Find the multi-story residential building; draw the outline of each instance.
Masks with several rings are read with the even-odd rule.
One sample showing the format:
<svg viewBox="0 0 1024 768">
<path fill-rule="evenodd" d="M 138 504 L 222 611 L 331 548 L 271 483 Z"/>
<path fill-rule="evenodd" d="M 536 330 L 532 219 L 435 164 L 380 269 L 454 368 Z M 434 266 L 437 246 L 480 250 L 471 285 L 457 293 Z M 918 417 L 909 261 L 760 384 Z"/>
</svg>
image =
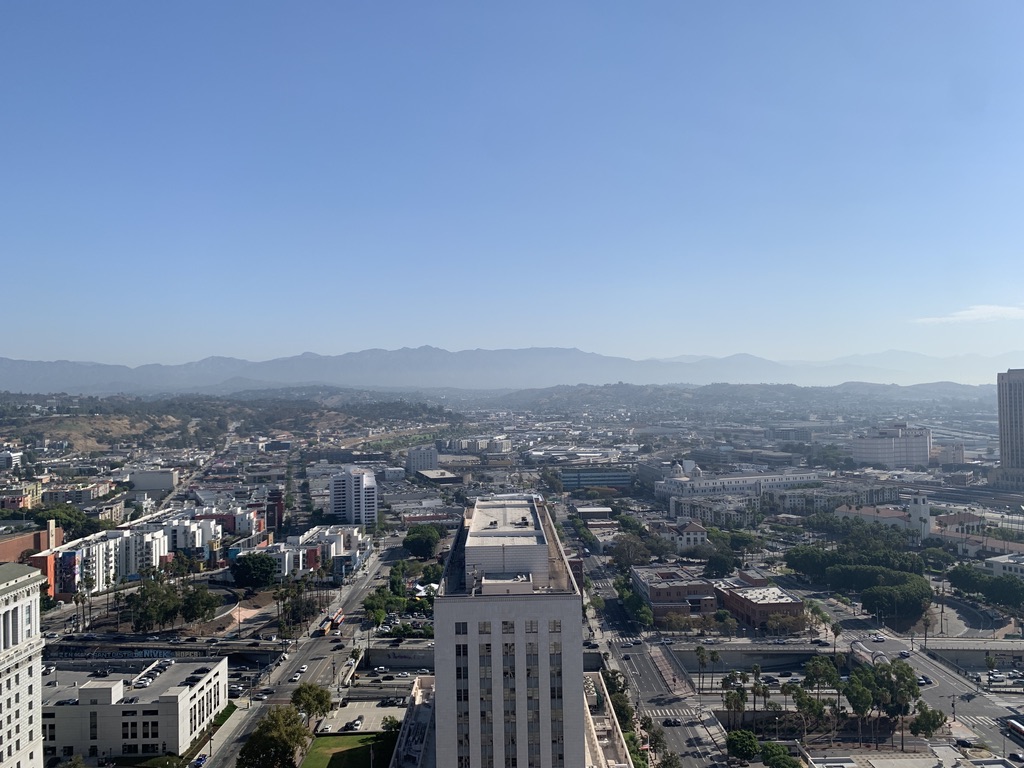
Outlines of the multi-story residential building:
<svg viewBox="0 0 1024 768">
<path fill-rule="evenodd" d="M 1000 489 L 1018 492 L 1024 490 L 1024 369 L 1011 369 L 997 375 L 997 386 L 1000 450 L 1000 466 L 988 476 L 990 484 Z"/>
<path fill-rule="evenodd" d="M 109 494 L 113 488 L 113 484 L 105 480 L 86 483 L 69 484 L 47 487 L 42 494 L 42 503 L 46 505 L 67 504 L 78 506 L 86 505 L 98 498 Z"/>
<path fill-rule="evenodd" d="M 328 512 L 342 524 L 366 526 L 368 528 L 376 528 L 378 500 L 376 479 L 372 470 L 352 465 L 345 465 L 342 472 L 331 477 L 330 482 L 330 499 Z"/>
<path fill-rule="evenodd" d="M 858 519 L 869 523 L 873 522 L 911 532 L 919 542 L 933 534 L 936 528 L 935 520 L 930 514 L 930 504 L 926 495 L 916 493 L 911 496 L 910 504 L 886 506 L 854 506 L 844 505 L 835 510 L 836 517 Z"/>
<path fill-rule="evenodd" d="M 436 736 L 436 765 L 454 768 L 499 768 L 516 765 L 534 768 L 584 767 L 586 719 L 581 626 L 582 594 L 571 573 L 543 499 L 532 496 L 503 496 L 479 500 L 466 517 L 449 556 L 435 604 L 436 670 L 435 716 Z"/>
<path fill-rule="evenodd" d="M 669 516 L 673 518 L 687 518 L 718 527 L 748 527 L 758 521 L 760 510 L 760 496 L 724 495 L 715 497 L 670 497 Z"/>
<path fill-rule="evenodd" d="M 804 484 L 819 483 L 818 472 L 796 470 L 777 474 L 753 473 L 744 473 L 701 478 L 697 479 L 671 478 L 655 483 L 655 493 L 658 498 L 705 496 L 730 494 L 760 497 L 764 492 L 781 490 Z"/>
<path fill-rule="evenodd" d="M 40 707 L 42 680 L 42 655 L 44 644 L 39 629 L 39 607 L 40 589 L 45 580 L 36 568 L 16 563 L 2 563 L 0 569 L 0 675 L 3 691 L 0 702 L 0 765 L 16 768 L 43 768 L 43 736 Z"/>
<path fill-rule="evenodd" d="M 340 582 L 363 563 L 370 549 L 370 538 L 362 534 L 358 526 L 322 526 L 313 528 L 299 536 L 288 536 L 287 545 L 309 550 L 315 548 L 319 550 L 319 561 L 329 570 L 329 575 Z"/>
<path fill-rule="evenodd" d="M 899 487 L 890 485 L 867 485 L 852 483 L 837 483 L 811 488 L 794 488 L 783 490 L 769 490 L 762 494 L 762 507 L 780 513 L 807 515 L 824 512 L 832 513 L 837 507 L 844 505 L 873 505 L 899 502 Z"/>
<path fill-rule="evenodd" d="M 857 463 L 893 469 L 928 465 L 931 457 L 932 441 L 930 429 L 923 427 L 911 427 L 906 423 L 897 422 L 887 427 L 880 428 L 873 434 L 856 436 L 851 442 L 851 457 Z"/>
<path fill-rule="evenodd" d="M 437 449 L 434 445 L 424 445 L 422 446 L 415 446 L 408 449 L 405 467 L 406 474 L 413 475 L 417 472 L 425 470 L 435 470 L 439 468 L 439 455 Z"/>
<path fill-rule="evenodd" d="M 168 555 L 170 550 L 166 533 L 162 529 L 152 530 L 131 530 L 120 529 L 106 532 L 110 540 L 117 542 L 117 570 L 118 578 L 129 578 L 142 573 L 145 569 L 158 567 L 162 559 Z"/>
<path fill-rule="evenodd" d="M 0 489 L 0 509 L 33 509 L 42 505 L 42 483 L 37 480 L 31 480 L 14 483 Z"/>
<path fill-rule="evenodd" d="M 105 532 L 66 544 L 51 553 L 40 553 L 44 556 L 52 554 L 55 579 L 53 585 L 54 597 L 59 600 L 70 600 L 78 592 L 92 594 L 109 588 L 116 583 L 120 571 L 118 563 L 118 542 L 107 538 L 106 534 L 115 532 Z"/>
<path fill-rule="evenodd" d="M 55 685 L 45 689 L 41 710 L 42 745 L 46 757 L 67 759 L 76 753 L 89 760 L 106 761 L 113 757 L 143 758 L 185 753 L 204 735 L 208 726 L 229 701 L 227 658 L 169 664 L 155 661 L 143 670 L 126 679 L 122 674 L 103 679 L 93 679 L 84 669 L 50 672 Z M 131 684 L 148 676 L 153 682 Z"/>
</svg>

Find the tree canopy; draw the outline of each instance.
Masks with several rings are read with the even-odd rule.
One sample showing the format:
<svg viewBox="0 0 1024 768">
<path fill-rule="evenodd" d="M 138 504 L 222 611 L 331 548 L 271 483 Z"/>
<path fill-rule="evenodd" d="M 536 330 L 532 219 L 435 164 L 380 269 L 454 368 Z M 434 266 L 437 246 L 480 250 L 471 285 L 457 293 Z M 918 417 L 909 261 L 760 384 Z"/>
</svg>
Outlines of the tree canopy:
<svg viewBox="0 0 1024 768">
<path fill-rule="evenodd" d="M 308 732 L 297 711 L 293 706 L 273 706 L 250 735 L 243 746 L 236 761 L 236 768 L 295 768 L 295 758 L 299 749 L 305 747 L 308 740 Z"/>
<path fill-rule="evenodd" d="M 236 583 L 243 588 L 261 589 L 271 586 L 277 580 L 278 572 L 277 562 L 272 556 L 262 553 L 256 553 L 237 557 L 229 568 Z"/>
</svg>

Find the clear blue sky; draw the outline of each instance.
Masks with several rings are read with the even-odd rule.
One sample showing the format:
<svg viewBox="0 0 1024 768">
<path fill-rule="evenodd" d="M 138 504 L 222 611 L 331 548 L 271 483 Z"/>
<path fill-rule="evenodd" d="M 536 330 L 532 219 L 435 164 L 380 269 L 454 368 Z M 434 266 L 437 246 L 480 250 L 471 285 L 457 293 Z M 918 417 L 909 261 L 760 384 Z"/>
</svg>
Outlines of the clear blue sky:
<svg viewBox="0 0 1024 768">
<path fill-rule="evenodd" d="M 145 2 L 7 3 L 0 13 L 0 252 L 6 321 L 0 356 L 35 360 L 70 359 L 115 363 L 185 362 L 216 354 L 259 360 L 311 351 L 323 354 L 430 344 L 448 349 L 562 346 L 636 358 L 745 352 L 775 359 L 819 359 L 896 348 L 936 355 L 1024 350 L 1024 45 L 1024 5 L 1008 2 L 783 2 L 271 3 L 247 2 Z"/>
</svg>

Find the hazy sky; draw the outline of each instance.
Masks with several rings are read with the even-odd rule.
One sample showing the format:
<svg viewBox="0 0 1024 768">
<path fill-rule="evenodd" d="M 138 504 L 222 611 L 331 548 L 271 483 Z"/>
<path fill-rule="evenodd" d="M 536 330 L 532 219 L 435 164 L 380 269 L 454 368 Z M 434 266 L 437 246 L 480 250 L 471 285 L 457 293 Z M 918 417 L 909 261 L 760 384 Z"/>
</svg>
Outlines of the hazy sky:
<svg viewBox="0 0 1024 768">
<path fill-rule="evenodd" d="M 7 320 L 0 356 L 35 360 L 70 359 L 115 363 L 184 362 L 218 354 L 259 360 L 311 351 L 323 354 L 430 344 L 448 349 L 562 346 L 637 358 L 746 352 L 776 359 L 819 359 L 896 348 L 936 355 L 1024 350 L 1024 45 L 1024 5 L 1014 2 L 528 2 L 219 2 L 8 2 L 0 12 L 0 271 Z"/>
</svg>

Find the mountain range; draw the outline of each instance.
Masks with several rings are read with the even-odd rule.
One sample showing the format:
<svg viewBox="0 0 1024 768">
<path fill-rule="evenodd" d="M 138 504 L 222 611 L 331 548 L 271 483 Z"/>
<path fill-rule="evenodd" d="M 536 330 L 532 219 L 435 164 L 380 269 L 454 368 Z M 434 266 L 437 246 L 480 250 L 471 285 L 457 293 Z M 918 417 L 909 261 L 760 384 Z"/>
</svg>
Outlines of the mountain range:
<svg viewBox="0 0 1024 768">
<path fill-rule="evenodd" d="M 951 391 L 962 385 L 995 384 L 996 372 L 1024 365 L 1024 353 L 1008 353 L 994 357 L 975 355 L 941 358 L 896 351 L 839 358 L 827 361 L 774 361 L 743 353 L 720 358 L 685 355 L 669 359 L 641 360 L 600 355 L 571 348 L 478 349 L 452 352 L 431 346 L 391 350 L 373 349 L 333 356 L 310 353 L 258 362 L 226 357 L 214 357 L 179 365 L 148 364 L 135 367 L 87 362 L 0 359 L 0 390 L 25 393 L 112 394 L 117 393 L 150 395 L 186 392 L 225 394 L 246 390 L 299 385 L 322 385 L 367 388 L 446 388 L 508 390 L 579 384 L 601 385 L 621 382 L 635 384 L 794 384 L 802 386 L 832 386 L 847 382 L 907 385 L 949 381 Z"/>
</svg>

